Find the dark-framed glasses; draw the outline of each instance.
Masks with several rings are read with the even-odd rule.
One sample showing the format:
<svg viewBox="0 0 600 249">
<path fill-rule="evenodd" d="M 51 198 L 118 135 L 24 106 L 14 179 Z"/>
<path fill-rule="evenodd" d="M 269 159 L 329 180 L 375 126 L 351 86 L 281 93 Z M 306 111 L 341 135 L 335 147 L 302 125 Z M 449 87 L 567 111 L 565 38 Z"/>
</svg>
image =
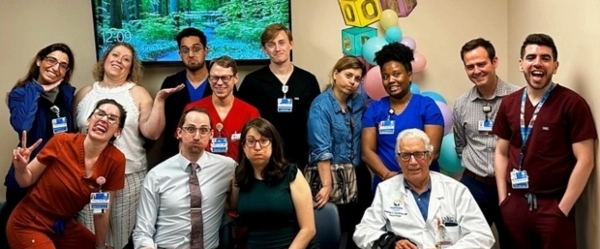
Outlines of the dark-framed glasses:
<svg viewBox="0 0 600 249">
<path fill-rule="evenodd" d="M 47 63 L 53 67 L 57 64 L 59 65 L 59 69 L 64 72 L 68 71 L 70 68 L 69 64 L 65 62 L 59 62 L 57 58 L 50 56 L 46 56 L 44 59 Z"/>
<path fill-rule="evenodd" d="M 263 148 L 268 146 L 271 144 L 271 140 L 267 138 L 261 138 L 259 139 L 249 139 L 245 140 L 244 145 L 247 147 L 252 148 L 256 146 L 256 144 L 259 144 L 261 148 Z"/>
<path fill-rule="evenodd" d="M 194 134 L 198 133 L 201 135 L 207 135 L 211 130 L 210 128 L 204 127 L 200 127 L 188 126 L 186 127 L 182 127 L 182 128 L 186 133 L 190 134 Z"/>
<path fill-rule="evenodd" d="M 398 157 L 403 161 L 410 161 L 411 157 L 413 157 L 417 160 L 424 160 L 429 151 L 417 151 L 415 152 L 403 152 L 397 153 Z"/>
<path fill-rule="evenodd" d="M 94 112 L 94 116 L 99 119 L 104 119 L 102 118 L 107 117 L 107 119 L 108 123 L 113 124 L 118 124 L 119 122 L 120 117 L 116 115 L 108 114 L 104 111 L 99 109 L 96 109 Z"/>
</svg>

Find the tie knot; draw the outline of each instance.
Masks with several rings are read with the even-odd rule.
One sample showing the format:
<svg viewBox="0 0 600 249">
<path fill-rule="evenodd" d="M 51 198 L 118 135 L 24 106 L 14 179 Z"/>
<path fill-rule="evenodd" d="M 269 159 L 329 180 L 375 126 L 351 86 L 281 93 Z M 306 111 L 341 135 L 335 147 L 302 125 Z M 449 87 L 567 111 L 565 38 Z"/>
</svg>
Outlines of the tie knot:
<svg viewBox="0 0 600 249">
<path fill-rule="evenodd" d="M 195 172 L 199 167 L 200 166 L 196 163 L 190 163 L 191 169 L 191 170 Z"/>
</svg>

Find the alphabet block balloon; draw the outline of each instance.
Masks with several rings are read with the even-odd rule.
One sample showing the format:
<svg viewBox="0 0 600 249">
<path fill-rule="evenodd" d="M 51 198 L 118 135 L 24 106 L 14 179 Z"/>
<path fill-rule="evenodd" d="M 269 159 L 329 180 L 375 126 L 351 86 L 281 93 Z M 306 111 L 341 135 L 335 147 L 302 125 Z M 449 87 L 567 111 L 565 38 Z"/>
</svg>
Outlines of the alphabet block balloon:
<svg viewBox="0 0 600 249">
<path fill-rule="evenodd" d="M 340 8 L 342 12 L 345 24 L 349 26 L 364 27 L 370 24 L 379 20 L 381 16 L 381 8 L 379 0 L 338 0 Z"/>
<path fill-rule="evenodd" d="M 362 56 L 362 48 L 365 42 L 371 38 L 377 36 L 377 29 L 369 27 L 351 27 L 342 30 L 342 49 L 344 54 L 356 56 Z"/>
<path fill-rule="evenodd" d="M 389 9 L 394 10 L 398 15 L 398 17 L 406 17 L 413 11 L 417 4 L 417 0 L 380 0 L 382 10 Z"/>
</svg>

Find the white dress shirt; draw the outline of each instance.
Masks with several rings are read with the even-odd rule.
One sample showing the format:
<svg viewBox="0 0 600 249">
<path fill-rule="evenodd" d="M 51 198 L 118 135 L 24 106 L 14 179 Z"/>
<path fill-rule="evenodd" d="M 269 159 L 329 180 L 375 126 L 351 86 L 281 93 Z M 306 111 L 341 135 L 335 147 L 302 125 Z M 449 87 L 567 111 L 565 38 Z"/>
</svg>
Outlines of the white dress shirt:
<svg viewBox="0 0 600 249">
<path fill-rule="evenodd" d="M 438 234 L 437 223 L 448 224 L 455 222 L 456 226 L 446 226 L 446 231 L 454 244 L 447 249 L 488 249 L 493 246 L 495 239 L 483 215 L 474 199 L 467 188 L 460 182 L 436 172 L 430 172 L 431 190 L 427 220 L 424 219 L 410 190 L 405 188 L 403 175 L 399 175 L 382 182 L 378 185 L 373 203 L 366 211 L 360 223 L 356 228 L 353 239 L 360 248 L 372 248 L 374 242 L 378 240 L 380 236 L 389 231 L 411 240 L 421 249 L 436 248 Z"/>
<path fill-rule="evenodd" d="M 190 162 L 179 153 L 161 163 L 148 172 L 144 182 L 137 212 L 137 222 L 132 236 L 135 248 L 149 247 L 153 248 L 182 249 L 190 247 L 191 220 L 190 209 L 190 197 L 189 180 L 191 167 L 189 166 Z M 204 235 L 204 249 L 210 249 L 217 248 L 219 241 L 218 233 L 224 211 L 225 202 L 229 192 L 236 162 L 232 159 L 227 157 L 210 153 L 205 151 L 197 162 L 199 166 L 197 174 L 202 194 L 202 208 Z"/>
</svg>

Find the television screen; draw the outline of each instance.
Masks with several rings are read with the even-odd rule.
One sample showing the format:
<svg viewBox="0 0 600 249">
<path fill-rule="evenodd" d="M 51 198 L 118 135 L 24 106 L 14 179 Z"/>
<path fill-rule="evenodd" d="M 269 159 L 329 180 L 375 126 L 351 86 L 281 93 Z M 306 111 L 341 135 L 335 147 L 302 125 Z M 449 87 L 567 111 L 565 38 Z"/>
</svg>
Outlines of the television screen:
<svg viewBox="0 0 600 249">
<path fill-rule="evenodd" d="M 175 37 L 180 30 L 189 27 L 195 27 L 206 33 L 209 50 L 207 60 L 224 55 L 232 57 L 241 65 L 265 64 L 269 58 L 261 51 L 260 36 L 266 26 L 273 23 L 281 23 L 291 28 L 290 6 L 290 0 L 92 0 L 97 55 L 98 59 L 113 42 L 127 42 L 133 45 L 142 61 L 147 64 L 164 63 L 176 63 L 181 62 Z"/>
</svg>

